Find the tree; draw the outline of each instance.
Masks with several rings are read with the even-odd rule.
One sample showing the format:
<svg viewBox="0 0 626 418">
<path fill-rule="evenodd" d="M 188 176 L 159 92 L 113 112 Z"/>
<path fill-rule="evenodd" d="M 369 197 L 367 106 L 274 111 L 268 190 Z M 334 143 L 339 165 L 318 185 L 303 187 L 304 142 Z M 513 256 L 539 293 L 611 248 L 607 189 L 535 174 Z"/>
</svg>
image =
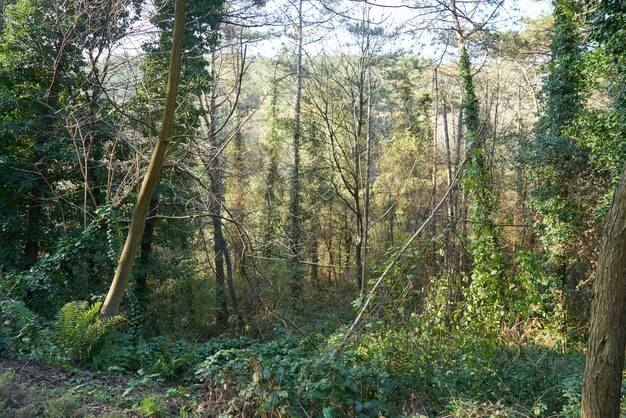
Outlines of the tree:
<svg viewBox="0 0 626 418">
<path fill-rule="evenodd" d="M 467 41 L 470 36 L 483 28 L 484 23 L 475 25 L 470 31 L 464 28 L 460 20 L 468 15 L 458 8 L 455 0 L 451 0 L 449 9 L 452 16 L 460 51 L 459 71 L 462 99 L 461 105 L 462 109 L 468 160 L 469 164 L 465 180 L 465 189 L 472 199 L 472 237 L 470 243 L 470 250 L 473 256 L 472 276 L 467 291 L 467 307 L 469 315 L 464 318 L 472 323 L 477 322 L 482 331 L 498 326 L 503 311 L 499 297 L 501 293 L 503 263 L 497 227 L 494 226 L 497 201 L 494 196 L 491 176 L 487 162 L 486 134 L 486 123 L 481 123 L 479 103 L 476 93 Z M 494 16 L 502 3 L 496 3 L 489 18 Z"/>
<path fill-rule="evenodd" d="M 573 124 L 582 110 L 582 99 L 581 88 L 583 81 L 579 67 L 582 61 L 581 44 L 582 40 L 575 20 L 578 4 L 569 0 L 555 0 L 554 5 L 554 35 L 551 45 L 551 57 L 548 75 L 541 90 L 540 96 L 543 103 L 542 113 L 536 125 L 534 141 L 528 150 L 529 174 L 534 183 L 531 202 L 539 217 L 537 224 L 548 259 L 561 283 L 563 314 L 567 312 L 568 293 L 576 286 L 577 280 L 573 278 L 572 264 L 576 261 L 573 256 L 583 232 L 585 212 L 581 204 L 582 196 L 589 193 L 582 188 L 586 182 L 580 180 L 589 178 L 588 150 L 567 134 L 566 129 Z M 563 317 L 562 328 L 566 331 L 567 321 Z"/>
<path fill-rule="evenodd" d="M 164 164 L 167 149 L 174 120 L 177 92 L 181 72 L 182 50 L 184 35 L 184 24 L 186 9 L 186 0 L 176 0 L 175 7 L 173 36 L 169 71 L 162 122 L 157 142 L 152 154 L 151 160 L 141 186 L 133 213 L 126 241 L 120 257 L 114 277 L 101 311 L 101 319 L 105 320 L 114 317 L 117 313 L 133 267 L 134 262 L 141 244 L 150 201 L 160 175 L 161 170 Z"/>
<path fill-rule="evenodd" d="M 303 38 L 303 1 L 299 0 L 297 11 L 298 15 L 297 26 L 296 81 L 296 93 L 295 100 L 293 144 L 293 162 L 289 194 L 290 198 L 289 207 L 289 217 L 290 221 L 289 232 L 289 247 L 291 259 L 295 262 L 291 272 L 291 288 L 292 296 L 297 299 L 302 285 L 302 273 L 298 261 L 302 260 L 301 249 L 302 230 L 300 200 L 301 189 L 300 182 L 300 155 L 301 121 L 302 79 Z"/>
<path fill-rule="evenodd" d="M 207 132 L 208 152 L 200 155 L 202 162 L 209 174 L 210 184 L 209 209 L 213 227 L 214 249 L 214 258 L 216 278 L 216 295 L 219 308 L 217 312 L 217 322 L 222 328 L 226 325 L 228 317 L 228 305 L 224 285 L 226 281 L 232 307 L 237 318 L 239 327 L 243 328 L 243 321 L 240 310 L 233 279 L 233 265 L 227 241 L 224 236 L 222 218 L 225 208 L 226 189 L 224 175 L 224 164 L 221 158 L 220 154 L 231 138 L 223 136 L 223 131 L 237 111 L 237 106 L 241 89 L 242 78 L 246 70 L 245 48 L 236 41 L 232 56 L 228 57 L 223 51 L 217 51 L 216 45 L 211 46 L 209 66 L 210 66 L 210 84 L 207 91 L 200 94 L 199 99 Z M 225 98 L 219 96 L 222 82 L 219 69 L 226 67 L 223 63 L 229 59 L 233 62 L 234 85 L 227 89 L 230 93 L 224 94 Z M 218 99 L 222 106 L 226 103 L 232 104 L 232 108 L 222 109 L 227 115 L 223 119 L 221 126 L 218 126 Z M 235 123 L 233 138 L 237 136 L 240 128 L 239 124 Z"/>
<path fill-rule="evenodd" d="M 624 367 L 624 355 L 626 347 L 626 259 L 624 251 L 626 244 L 626 166 L 624 166 L 616 187 L 607 216 L 593 290 L 589 337 L 585 369 L 583 380 L 581 414 L 583 418 L 611 418 L 620 416 L 621 381 Z M 623 29 L 626 22 L 626 5 L 620 2 L 603 1 L 595 3 L 596 8 L 589 14 L 592 38 L 600 44 L 614 66 L 614 76 L 611 84 L 615 93 L 611 98 L 613 102 L 605 118 L 610 122 L 604 126 L 593 126 L 591 130 L 599 130 L 605 136 L 595 148 L 609 156 L 602 160 L 611 162 L 608 167 L 624 161 L 624 120 L 626 120 L 626 95 L 623 88 L 626 78 L 626 48 L 623 41 Z"/>
<path fill-rule="evenodd" d="M 7 267 L 30 268 L 38 261 L 48 224 L 49 202 L 53 200 L 54 190 L 52 184 L 61 179 L 72 178 L 66 171 L 60 171 L 55 166 L 55 162 L 69 163 L 70 155 L 67 148 L 62 146 L 67 136 L 62 123 L 72 102 L 68 98 L 78 82 L 75 75 L 84 62 L 81 56 L 81 40 L 75 29 L 79 21 L 80 11 L 73 7 L 65 11 L 65 19 L 47 10 L 56 10 L 60 7 L 55 1 L 20 1 L 7 7 L 2 19 L 8 18 L 3 33 L 0 59 L 3 64 L 0 73 L 0 116 L 3 122 L 0 132 L 3 139 L 3 166 L 0 172 L 0 209 L 14 219 L 23 218 L 21 223 L 8 222 L 3 231 L 8 232 L 6 240 L 22 246 L 21 251 L 8 246 L 1 263 Z"/>
<path fill-rule="evenodd" d="M 613 200 L 607 217 L 593 291 L 588 348 L 583 379 L 582 404 L 582 418 L 611 418 L 620 416 L 621 381 L 624 364 L 624 354 L 626 347 L 626 273 L 626 254 L 624 250 L 626 242 L 626 168 L 625 166 L 613 196 Z"/>
<path fill-rule="evenodd" d="M 354 45 L 348 45 L 349 50 L 337 56 L 325 56 L 313 63 L 309 82 L 311 90 L 307 100 L 325 130 L 325 134 L 330 146 L 328 153 L 329 165 L 334 172 L 330 182 L 338 198 L 343 202 L 346 212 L 354 214 L 354 229 L 346 219 L 345 229 L 346 262 L 348 262 L 352 245 L 354 248 L 355 282 L 360 293 L 364 291 L 366 250 L 370 211 L 370 189 L 372 181 L 373 116 L 372 103 L 373 90 L 372 71 L 375 49 L 380 49 L 383 39 L 383 32 L 381 28 L 371 28 L 368 5 L 362 9 L 363 18 L 346 28 L 354 40 Z"/>
</svg>

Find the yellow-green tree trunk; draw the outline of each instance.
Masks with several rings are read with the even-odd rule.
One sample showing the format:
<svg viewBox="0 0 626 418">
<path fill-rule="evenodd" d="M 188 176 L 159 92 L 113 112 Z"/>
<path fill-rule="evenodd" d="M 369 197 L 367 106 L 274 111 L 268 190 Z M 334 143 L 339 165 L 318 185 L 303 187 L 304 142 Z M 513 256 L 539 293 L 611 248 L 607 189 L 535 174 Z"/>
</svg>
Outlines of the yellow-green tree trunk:
<svg viewBox="0 0 626 418">
<path fill-rule="evenodd" d="M 186 4 L 186 0 L 176 0 L 174 28 L 170 65 L 167 84 L 165 105 L 160 133 L 146 174 L 143 180 L 132 217 L 130 226 L 126 241 L 120 257 L 114 278 L 101 311 L 101 319 L 107 319 L 117 314 L 122 299 L 141 243 L 150 201 L 159 178 L 165 159 L 166 152 L 171 133 L 176 105 L 177 90 L 180 78 Z"/>
</svg>

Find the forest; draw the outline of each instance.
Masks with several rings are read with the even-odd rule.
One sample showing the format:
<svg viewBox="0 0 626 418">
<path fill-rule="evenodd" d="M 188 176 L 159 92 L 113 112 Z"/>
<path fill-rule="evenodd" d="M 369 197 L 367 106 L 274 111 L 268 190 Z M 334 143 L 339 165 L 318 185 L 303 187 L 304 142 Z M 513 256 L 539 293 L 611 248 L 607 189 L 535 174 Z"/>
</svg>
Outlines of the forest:
<svg viewBox="0 0 626 418">
<path fill-rule="evenodd" d="M 623 379 L 626 323 L 626 2 L 617 0 L 34 0 L 0 0 L 0 417 L 560 417 L 615 418 L 626 415 L 626 383 Z"/>
</svg>

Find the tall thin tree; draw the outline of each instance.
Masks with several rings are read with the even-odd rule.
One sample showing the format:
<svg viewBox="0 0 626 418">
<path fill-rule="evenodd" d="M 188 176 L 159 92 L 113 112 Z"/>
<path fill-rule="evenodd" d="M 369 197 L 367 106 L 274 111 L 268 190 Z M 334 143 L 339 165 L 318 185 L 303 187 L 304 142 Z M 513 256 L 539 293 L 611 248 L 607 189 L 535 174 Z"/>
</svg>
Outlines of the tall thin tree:
<svg viewBox="0 0 626 418">
<path fill-rule="evenodd" d="M 115 316 L 118 312 L 142 239 L 150 201 L 164 164 L 167 150 L 170 141 L 176 106 L 177 91 L 180 80 L 186 6 L 186 0 L 176 0 L 175 6 L 173 38 L 164 109 L 162 123 L 157 142 L 152 154 L 151 160 L 141 186 L 133 213 L 126 241 L 121 254 L 115 274 L 108 293 L 101 310 L 100 317 L 104 320 Z"/>
</svg>

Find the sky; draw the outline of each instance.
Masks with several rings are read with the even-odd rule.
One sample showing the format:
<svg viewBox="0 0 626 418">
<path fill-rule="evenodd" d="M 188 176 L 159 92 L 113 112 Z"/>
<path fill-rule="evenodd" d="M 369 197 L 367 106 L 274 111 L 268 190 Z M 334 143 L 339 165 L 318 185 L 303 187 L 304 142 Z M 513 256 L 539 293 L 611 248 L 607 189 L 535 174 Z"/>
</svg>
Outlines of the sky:
<svg viewBox="0 0 626 418">
<path fill-rule="evenodd" d="M 405 27 L 405 32 L 412 32 L 382 46 L 390 51 L 401 49 L 405 51 L 417 53 L 426 58 L 435 59 L 442 55 L 441 45 L 436 43 L 432 42 L 433 33 L 424 31 L 409 31 L 415 24 L 415 10 L 396 6 L 411 3 L 406 0 L 368 0 L 368 2 L 392 7 L 371 7 L 371 21 L 376 22 L 383 22 L 386 31 L 390 31 L 394 28 Z M 550 0 L 505 0 L 504 9 L 500 18 L 504 20 L 499 26 L 503 29 L 521 29 L 523 17 L 536 18 L 550 14 L 552 8 Z M 324 31 L 319 29 L 319 25 L 311 25 L 314 29 L 308 28 L 309 38 L 316 41 L 305 46 L 305 51 L 310 55 L 316 55 L 322 52 L 329 52 L 346 51 L 346 46 L 350 44 L 350 37 L 345 30 L 341 29 L 342 24 L 338 24 L 335 31 L 328 34 L 324 40 Z M 249 50 L 255 55 L 266 57 L 272 57 L 292 41 L 285 36 L 258 43 Z M 296 9 L 290 5 L 290 0 L 269 0 L 265 9 L 271 13 L 282 14 L 285 10 Z M 360 3 L 356 1 L 343 3 L 356 5 L 353 10 L 345 13 L 356 19 L 361 18 Z M 308 13 L 312 16 L 320 3 L 313 0 Z M 304 6 L 304 20 L 307 20 L 307 6 Z"/>
<path fill-rule="evenodd" d="M 519 0 L 519 7 L 521 16 L 527 16 L 532 18 L 536 18 L 544 15 L 548 15 L 552 9 L 551 2 L 546 0 Z"/>
<path fill-rule="evenodd" d="M 405 24 L 405 35 L 382 46 L 382 52 L 402 50 L 406 52 L 412 52 L 428 59 L 439 59 L 445 52 L 440 44 L 432 42 L 433 33 L 411 30 L 411 25 L 415 23 L 415 9 L 396 6 L 411 3 L 418 0 L 366 0 L 372 4 L 379 4 L 393 7 L 371 7 L 371 21 L 383 21 L 386 33 Z M 331 53 L 341 51 L 346 52 L 351 40 L 345 29 L 345 24 L 335 17 L 325 26 L 334 25 L 335 30 L 331 32 L 327 29 L 320 29 L 318 25 L 311 25 L 306 29 L 309 34 L 308 40 L 312 42 L 305 46 L 305 52 L 311 56 L 324 52 Z M 506 28 L 520 29 L 523 17 L 535 18 L 549 14 L 552 8 L 550 0 L 505 0 L 504 5 L 506 23 L 501 27 Z M 249 45 L 248 51 L 249 55 L 269 58 L 274 56 L 286 46 L 293 51 L 293 40 L 284 35 Z M 136 26 L 136 34 L 125 39 L 120 51 L 131 56 L 138 56 L 142 54 L 141 46 L 149 37 L 148 33 L 155 33 L 146 18 L 141 20 Z M 265 7 L 254 12 L 266 16 L 271 20 L 277 16 L 285 17 L 288 12 L 293 15 L 295 0 L 267 0 Z M 304 8 L 311 16 L 304 15 L 305 22 L 308 16 L 311 21 L 323 9 L 319 0 L 307 0 Z M 359 0 L 342 1 L 342 5 L 352 5 L 352 11 L 347 12 L 351 18 L 358 19 L 362 17 L 362 4 Z M 448 28 L 452 24 L 443 24 Z"/>
</svg>

